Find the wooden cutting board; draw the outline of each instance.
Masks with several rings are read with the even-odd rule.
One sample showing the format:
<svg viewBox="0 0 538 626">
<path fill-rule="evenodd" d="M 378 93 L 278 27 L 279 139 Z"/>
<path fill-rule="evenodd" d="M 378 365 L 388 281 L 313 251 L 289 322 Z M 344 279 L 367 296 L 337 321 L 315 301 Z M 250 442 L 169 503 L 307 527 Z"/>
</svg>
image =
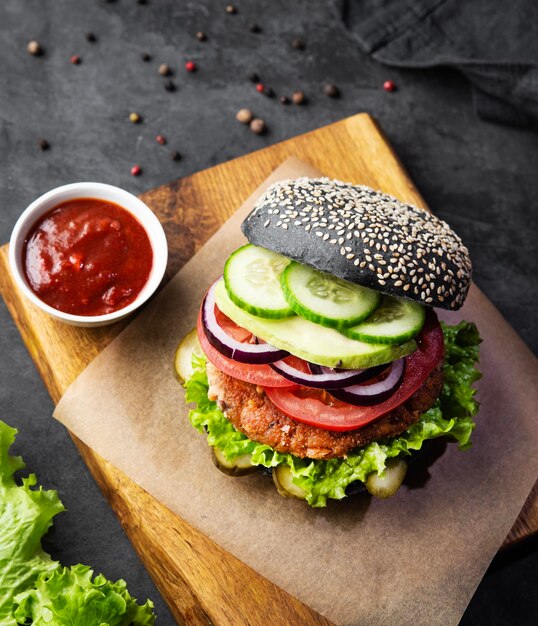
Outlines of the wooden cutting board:
<svg viewBox="0 0 538 626">
<path fill-rule="evenodd" d="M 73 436 L 75 444 L 117 516 L 147 569 L 180 624 L 248 625 L 330 624 L 325 619 L 265 579 L 176 516 L 114 467 Z M 336 123 L 217 166 L 147 192 L 141 196 L 162 221 L 171 248 L 167 279 L 176 273 L 183 265 L 283 160 L 290 156 L 297 156 L 331 177 L 368 185 L 392 194 L 404 201 L 426 206 L 373 119 L 365 114 L 359 114 Z M 30 304 L 15 287 L 9 271 L 7 245 L 0 249 L 0 291 L 53 400 L 57 402 L 65 390 L 90 361 L 120 332 L 127 322 L 96 329 L 82 329 L 56 322 Z M 538 531 L 538 490 L 536 485 L 503 546 L 508 546 Z"/>
</svg>

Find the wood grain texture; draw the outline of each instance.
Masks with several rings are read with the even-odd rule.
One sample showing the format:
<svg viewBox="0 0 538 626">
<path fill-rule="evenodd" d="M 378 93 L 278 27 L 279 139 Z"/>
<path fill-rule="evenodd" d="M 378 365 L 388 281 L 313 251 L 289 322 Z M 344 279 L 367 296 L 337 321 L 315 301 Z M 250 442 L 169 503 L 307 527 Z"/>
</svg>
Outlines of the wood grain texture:
<svg viewBox="0 0 538 626">
<path fill-rule="evenodd" d="M 72 437 L 82 456 L 113 509 L 151 576 L 180 624 L 208 625 L 322 624 L 329 625 L 328 621 L 262 577 L 179 518 L 79 440 Z M 329 177 L 368 185 L 392 194 L 404 201 L 426 207 L 425 203 L 407 175 L 374 121 L 367 114 L 360 114 L 331 125 L 209 169 L 150 191 L 141 196 L 162 221 L 169 241 L 170 255 L 167 278 L 176 273 L 183 265 L 281 162 L 289 156 L 296 156 L 317 168 Z M 24 298 L 14 285 L 8 268 L 7 245 L 0 249 L 0 291 L 53 401 L 57 402 L 68 386 L 94 357 L 120 332 L 127 322 L 96 329 L 85 329 L 64 325 L 43 314 Z M 510 545 L 534 533 L 538 528 L 538 489 L 536 485 L 504 545 Z"/>
</svg>

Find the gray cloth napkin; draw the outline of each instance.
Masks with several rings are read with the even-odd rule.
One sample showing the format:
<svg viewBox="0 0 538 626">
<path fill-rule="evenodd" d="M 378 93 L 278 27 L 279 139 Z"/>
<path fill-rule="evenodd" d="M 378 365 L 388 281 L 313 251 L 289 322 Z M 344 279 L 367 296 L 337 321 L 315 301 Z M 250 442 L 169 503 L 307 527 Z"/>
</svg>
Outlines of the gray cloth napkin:
<svg viewBox="0 0 538 626">
<path fill-rule="evenodd" d="M 471 83 L 475 110 L 480 117 L 497 122 L 538 128 L 538 0 L 339 0 L 337 7 L 347 27 L 365 51 L 378 61 L 391 66 L 410 68 L 427 68 L 437 66 L 453 67 L 463 73 Z"/>
</svg>

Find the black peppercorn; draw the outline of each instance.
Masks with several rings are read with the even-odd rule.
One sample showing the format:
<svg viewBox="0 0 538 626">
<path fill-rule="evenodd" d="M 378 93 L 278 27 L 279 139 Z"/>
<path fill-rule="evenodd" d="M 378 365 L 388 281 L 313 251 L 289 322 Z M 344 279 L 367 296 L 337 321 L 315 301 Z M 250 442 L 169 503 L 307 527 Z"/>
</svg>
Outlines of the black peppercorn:
<svg viewBox="0 0 538 626">
<path fill-rule="evenodd" d="M 340 92 L 337 86 L 333 84 L 329 83 L 323 87 L 323 91 L 326 96 L 333 98 L 337 98 L 340 94 Z"/>
<path fill-rule="evenodd" d="M 93 43 L 97 41 L 97 38 L 95 34 L 91 32 L 87 32 L 89 33 L 86 33 L 86 40 L 91 43 Z"/>
<path fill-rule="evenodd" d="M 284 95 L 279 97 L 279 100 L 281 104 L 286 105 L 290 103 L 290 99 L 286 96 Z"/>
<path fill-rule="evenodd" d="M 41 150 L 44 151 L 48 150 L 50 148 L 50 144 L 49 143 L 46 139 L 43 138 L 38 141 L 38 145 Z"/>
<path fill-rule="evenodd" d="M 252 24 L 250 27 L 250 32 L 253 33 L 261 33 L 262 31 L 261 27 L 257 24 Z"/>
<path fill-rule="evenodd" d="M 249 80 L 254 83 L 259 83 L 260 81 L 259 75 L 258 74 L 254 72 L 249 75 Z"/>
<path fill-rule="evenodd" d="M 303 50 L 305 47 L 305 43 L 303 39 L 299 38 L 295 38 L 292 42 L 292 47 L 295 49 L 299 50 Z"/>
<path fill-rule="evenodd" d="M 196 33 L 196 38 L 197 40 L 202 42 L 207 40 L 207 35 L 202 31 L 200 31 Z"/>
<path fill-rule="evenodd" d="M 167 80 L 166 82 L 165 80 L 164 86 L 165 90 L 169 92 L 174 92 L 176 89 L 175 83 L 171 80 Z"/>
<path fill-rule="evenodd" d="M 143 53 L 142 53 L 141 57 L 144 62 L 149 62 L 151 59 L 152 58 L 150 54 L 146 52 L 145 52 Z"/>
<path fill-rule="evenodd" d="M 171 159 L 175 161 L 177 161 L 181 160 L 182 156 L 181 155 L 178 151 L 172 151 L 170 155 Z"/>
<path fill-rule="evenodd" d="M 264 90 L 264 93 L 267 97 L 272 98 L 276 95 L 275 94 L 274 90 L 270 87 L 266 87 Z"/>
</svg>

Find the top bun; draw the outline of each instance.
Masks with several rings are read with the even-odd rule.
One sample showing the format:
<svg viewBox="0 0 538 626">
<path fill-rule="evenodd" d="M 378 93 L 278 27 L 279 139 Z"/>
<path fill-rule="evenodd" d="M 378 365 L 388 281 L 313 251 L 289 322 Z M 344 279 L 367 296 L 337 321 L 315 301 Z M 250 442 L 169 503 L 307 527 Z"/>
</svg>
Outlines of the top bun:
<svg viewBox="0 0 538 626">
<path fill-rule="evenodd" d="M 372 288 L 383 293 L 409 298 L 428 306 L 455 310 L 461 307 L 469 290 L 472 268 L 468 251 L 460 239 L 446 223 L 424 210 L 401 202 L 394 197 L 368 188 L 325 178 L 304 178 L 276 182 L 266 191 L 242 225 L 242 231 L 251 243 L 280 253 L 299 262 L 346 280 Z"/>
</svg>

